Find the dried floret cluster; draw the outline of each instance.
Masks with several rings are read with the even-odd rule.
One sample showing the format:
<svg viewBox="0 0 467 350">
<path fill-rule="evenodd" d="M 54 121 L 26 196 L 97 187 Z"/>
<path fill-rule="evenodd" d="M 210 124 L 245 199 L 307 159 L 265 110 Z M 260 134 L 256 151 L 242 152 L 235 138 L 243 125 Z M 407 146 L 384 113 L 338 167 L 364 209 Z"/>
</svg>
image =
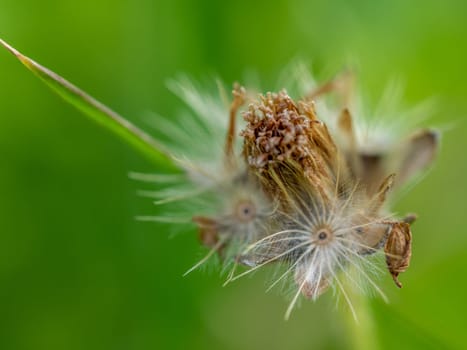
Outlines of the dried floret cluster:
<svg viewBox="0 0 467 350">
<path fill-rule="evenodd" d="M 291 311 L 300 295 L 315 299 L 330 288 L 341 292 L 346 300 L 351 304 L 345 285 L 350 281 L 358 286 L 367 285 L 384 295 L 372 277 L 375 263 L 374 254 L 380 252 L 385 256 L 387 268 L 397 286 L 402 287 L 397 277 L 409 267 L 412 236 L 410 226 L 416 217 L 412 214 L 400 219 L 389 212 L 387 203 L 390 192 L 400 187 L 430 165 L 437 150 L 438 138 L 436 131 L 425 129 L 411 133 L 384 135 L 384 148 L 370 127 L 362 125 L 362 118 L 351 113 L 349 102 L 343 102 L 333 107 L 328 105 L 328 95 L 348 95 L 338 78 L 293 99 L 285 90 L 256 95 L 236 85 L 230 107 L 224 109 L 213 99 L 201 93 L 188 81 L 172 84 L 174 91 L 192 107 L 197 116 L 196 124 L 184 117 L 167 125 L 157 125 L 160 132 L 171 134 L 170 130 L 176 130 L 181 148 L 172 152 L 187 176 L 192 188 L 176 189 L 170 184 L 171 196 L 164 191 L 156 193 L 160 203 L 197 198 L 204 204 L 195 206 L 190 218 L 198 226 L 200 242 L 211 250 L 209 254 L 189 271 L 198 267 L 216 253 L 230 270 L 227 283 L 267 265 L 278 265 L 283 268 L 271 287 L 281 282 L 295 284 L 296 289 L 287 313 Z M 237 130 L 237 123 L 242 123 L 242 130 Z M 244 271 L 236 272 L 239 266 L 244 266 Z M 195 150 L 192 157 L 187 149 Z"/>
</svg>

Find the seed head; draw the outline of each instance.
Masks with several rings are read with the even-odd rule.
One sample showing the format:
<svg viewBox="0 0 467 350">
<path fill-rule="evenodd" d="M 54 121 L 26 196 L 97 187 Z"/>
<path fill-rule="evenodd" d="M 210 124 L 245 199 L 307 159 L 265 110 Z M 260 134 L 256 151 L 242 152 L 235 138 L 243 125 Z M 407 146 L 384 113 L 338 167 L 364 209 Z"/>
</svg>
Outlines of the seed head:
<svg viewBox="0 0 467 350">
<path fill-rule="evenodd" d="M 336 108 L 322 108 L 328 94 L 339 93 L 347 97 L 352 95 L 344 90 L 350 84 L 341 84 L 336 80 L 303 94 L 302 99 L 294 99 L 284 90 L 267 93 L 256 98 L 247 90 L 235 84 L 229 111 L 222 116 L 222 109 L 211 99 L 205 99 L 193 89 L 177 85 L 177 91 L 191 106 L 202 126 L 185 118 L 182 124 L 189 127 L 189 138 L 179 137 L 187 143 L 176 148 L 176 153 L 194 191 L 194 197 L 203 199 L 200 206 L 193 206 L 192 221 L 197 225 L 201 243 L 210 249 L 208 255 L 189 270 L 195 269 L 217 252 L 227 266 L 233 266 L 226 283 L 232 281 L 270 264 L 283 266 L 285 270 L 272 284 L 270 289 L 282 281 L 290 281 L 297 287 L 287 312 L 287 318 L 301 294 L 314 300 L 329 289 L 340 291 L 355 313 L 344 279 L 363 291 L 369 286 L 385 298 L 384 294 L 372 277 L 376 267 L 372 256 L 379 252 L 384 253 L 389 272 L 399 287 L 398 275 L 408 269 L 411 253 L 411 217 L 401 220 L 388 212 L 388 198 L 391 190 L 400 186 L 430 164 L 434 157 L 438 142 L 437 134 L 430 130 L 420 131 L 410 136 L 404 135 L 400 143 L 394 138 L 383 147 L 372 147 L 373 136 L 362 138 L 361 118 L 355 118 L 346 104 Z M 198 132 L 199 153 L 190 155 L 193 132 Z M 236 119 L 240 111 L 246 124 L 237 138 Z M 246 266 L 246 271 L 235 274 L 238 264 Z M 316 110 L 327 111 L 322 117 Z M 184 136 L 183 132 L 176 131 L 174 135 Z M 247 109 L 242 110 L 243 103 L 248 103 Z M 198 145 L 191 150 L 198 152 Z M 170 129 L 176 130 L 175 122 Z M 184 201 L 188 196 L 179 196 Z"/>
</svg>

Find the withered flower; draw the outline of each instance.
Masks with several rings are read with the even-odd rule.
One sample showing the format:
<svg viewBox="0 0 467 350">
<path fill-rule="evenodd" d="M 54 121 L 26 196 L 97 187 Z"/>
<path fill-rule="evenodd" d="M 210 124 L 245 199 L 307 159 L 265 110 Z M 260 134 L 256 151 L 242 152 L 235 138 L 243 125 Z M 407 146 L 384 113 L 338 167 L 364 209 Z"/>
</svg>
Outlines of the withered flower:
<svg viewBox="0 0 467 350">
<path fill-rule="evenodd" d="M 410 220 L 399 220 L 388 211 L 388 195 L 391 189 L 400 186 L 431 163 L 437 148 L 438 140 L 437 133 L 431 130 L 419 131 L 390 146 L 372 148 L 371 137 L 362 138 L 359 125 L 349 109 L 343 106 L 333 119 L 328 114 L 321 120 L 316 107 L 336 84 L 328 83 L 299 100 L 294 100 L 283 90 L 253 98 L 240 86 L 235 86 L 228 116 L 220 116 L 221 107 L 214 109 L 219 130 L 212 129 L 212 118 L 195 89 L 177 84 L 177 91 L 193 108 L 204 126 L 187 130 L 191 140 L 195 131 L 199 132 L 198 140 L 209 140 L 209 134 L 224 135 L 222 139 L 216 139 L 217 146 L 207 143 L 199 147 L 206 152 L 206 158 L 188 157 L 188 153 L 179 153 L 177 157 L 195 191 L 175 198 L 184 200 L 188 197 L 203 198 L 207 211 L 193 205 L 192 221 L 198 226 L 200 242 L 211 250 L 202 260 L 186 272 L 191 272 L 217 252 L 225 266 L 232 266 L 226 284 L 271 263 L 284 266 L 285 270 L 270 287 L 291 279 L 297 288 L 286 315 L 288 317 L 300 295 L 315 299 L 330 288 L 340 291 L 355 314 L 350 297 L 345 287 L 344 279 L 353 283 L 363 291 L 368 285 L 385 299 L 384 293 L 374 280 L 375 260 L 371 256 L 378 252 L 385 254 L 388 270 L 399 287 L 398 275 L 406 270 L 410 262 L 411 248 Z M 245 123 L 238 140 L 236 120 L 239 110 L 243 115 Z M 248 267 L 246 271 L 234 275 L 238 264 Z M 194 122 L 185 121 L 188 127 Z M 171 198 L 160 201 L 165 204 Z"/>
<path fill-rule="evenodd" d="M 350 296 L 346 289 L 349 282 L 362 290 L 367 283 L 385 298 L 384 294 L 372 277 L 375 266 L 372 256 L 379 251 L 384 254 L 389 272 L 398 287 L 402 286 L 398 279 L 400 273 L 405 272 L 410 263 L 412 235 L 409 225 L 416 219 L 413 214 L 400 219 L 388 211 L 388 197 L 391 190 L 400 188 L 432 163 L 438 147 L 438 132 L 429 129 L 413 132 L 408 120 L 391 115 L 390 124 L 379 123 L 382 117 L 378 111 L 374 117 L 378 127 L 370 126 L 359 109 L 352 108 L 352 75 L 348 74 L 317 87 L 301 64 L 289 77 L 296 80 L 292 85 L 297 88 L 299 99 L 292 99 L 285 90 L 256 97 L 238 85 L 234 86 L 232 102 L 226 107 L 223 89 L 217 98 L 202 93 L 187 79 L 171 84 L 172 89 L 191 107 L 192 112 L 175 119 L 154 118 L 155 138 L 150 136 L 58 75 L 34 62 L 0 39 L 0 43 L 63 97 L 153 159 L 164 159 L 179 169 L 179 174 L 151 174 L 131 173 L 132 178 L 158 184 L 158 190 L 141 193 L 155 199 L 155 204 L 178 209 L 179 215 L 144 216 L 139 219 L 169 223 L 188 222 L 197 224 L 200 242 L 211 250 L 189 273 L 217 253 L 231 268 L 227 283 L 271 263 L 284 266 L 285 270 L 270 287 L 290 279 L 297 288 L 286 314 L 287 318 L 300 295 L 315 299 L 331 288 L 341 292 L 355 315 Z M 238 139 L 237 118 L 246 104 L 243 116 L 246 123 Z M 337 95 L 338 105 L 329 105 L 327 95 Z M 237 264 L 248 266 L 247 271 L 234 275 Z"/>
<path fill-rule="evenodd" d="M 381 249 L 384 245 L 393 225 L 388 219 L 384 207 L 386 196 L 394 181 L 394 174 L 382 179 L 378 190 L 368 190 L 367 184 L 352 171 L 343 150 L 338 149 L 324 123 L 319 120 L 310 102 L 302 101 L 296 103 L 283 91 L 276 94 L 271 93 L 261 97 L 257 103 L 251 105 L 244 115 L 247 125 L 242 134 L 244 138 L 244 154 L 253 171 L 257 173 L 266 192 L 271 196 L 280 198 L 280 205 L 275 221 L 276 231 L 250 246 L 241 259 L 256 267 L 275 261 L 285 261 L 290 266 L 278 280 L 285 278 L 288 273 L 293 274 L 298 290 L 288 310 L 289 314 L 300 293 L 315 298 L 335 284 L 348 299 L 339 275 L 343 273 L 349 275 L 348 270 L 350 266 L 379 291 L 380 290 L 365 271 L 365 264 L 372 264 L 364 257 Z"/>
</svg>

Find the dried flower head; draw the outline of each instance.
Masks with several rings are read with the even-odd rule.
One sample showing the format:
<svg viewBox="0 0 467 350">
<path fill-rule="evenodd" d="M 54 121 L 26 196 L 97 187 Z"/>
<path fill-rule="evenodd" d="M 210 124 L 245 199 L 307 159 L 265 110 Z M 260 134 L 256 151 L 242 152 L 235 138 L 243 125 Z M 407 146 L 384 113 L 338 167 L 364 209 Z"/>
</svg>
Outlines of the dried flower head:
<svg viewBox="0 0 467 350">
<path fill-rule="evenodd" d="M 158 118 L 155 139 L 59 76 L 26 57 L 0 39 L 0 43 L 63 97 L 100 123 L 155 160 L 164 159 L 179 169 L 179 174 L 131 174 L 134 179 L 158 183 L 159 190 L 143 193 L 156 199 L 155 204 L 166 206 L 176 203 L 182 216 L 147 216 L 140 219 L 175 223 L 188 221 L 197 225 L 201 243 L 210 249 L 208 255 L 189 270 L 195 269 L 216 253 L 231 267 L 227 283 L 269 264 L 281 265 L 286 270 L 272 283 L 271 288 L 282 281 L 291 281 L 296 290 L 286 314 L 287 318 L 300 295 L 315 299 L 330 288 L 341 292 L 355 315 L 350 296 L 345 286 L 351 283 L 359 290 L 369 285 L 384 297 L 384 293 L 372 278 L 375 253 L 383 252 L 389 273 L 397 286 L 401 287 L 398 277 L 410 265 L 412 236 L 410 226 L 415 218 L 413 214 L 400 219 L 389 212 L 388 197 L 391 190 L 398 189 L 431 164 L 438 148 L 438 132 L 426 129 L 413 132 L 410 122 L 391 113 L 389 124 L 380 123 L 380 112 L 375 112 L 376 127 L 370 126 L 359 108 L 355 108 L 351 73 L 317 86 L 301 64 L 286 77 L 291 78 L 298 97 L 292 99 L 282 85 L 279 90 L 254 97 L 241 86 L 235 84 L 230 105 L 227 109 L 221 99 L 200 93 L 191 82 L 172 83 L 172 89 L 191 107 L 192 112 L 171 121 Z M 246 123 L 238 138 L 237 117 L 246 103 L 243 116 Z M 244 265 L 248 269 L 235 275 L 238 264 Z M 338 96 L 335 104 L 329 104 L 328 95 Z"/>
<path fill-rule="evenodd" d="M 368 190 L 369 184 L 352 171 L 347 158 L 342 156 L 325 124 L 319 120 L 313 108 L 313 103 L 305 101 L 295 102 L 284 92 L 263 96 L 243 114 L 248 124 L 242 134 L 244 138 L 244 152 L 252 169 L 256 170 L 265 191 L 282 199 L 275 222 L 276 231 L 250 246 L 247 253 L 242 256 L 242 261 L 246 261 L 255 268 L 274 261 L 284 261 L 290 266 L 279 279 L 285 278 L 287 273 L 293 273 L 298 290 L 287 313 L 288 315 L 301 292 L 308 297 L 316 298 L 331 286 L 337 285 L 350 303 L 339 277 L 340 273 L 349 276 L 348 269 L 352 268 L 363 276 L 359 280 L 366 280 L 380 291 L 365 271 L 365 264 L 372 264 L 364 257 L 381 249 L 400 223 L 388 221 L 384 206 L 387 194 L 394 181 L 394 174 L 381 179 L 377 191 Z"/>
<path fill-rule="evenodd" d="M 335 162 L 334 156 L 336 153 L 335 146 L 327 130 L 326 125 L 317 119 L 312 103 L 301 102 L 295 103 L 284 90 L 278 93 L 269 93 L 265 96 L 261 96 L 259 101 L 250 105 L 248 111 L 244 113 L 244 118 L 248 123 L 245 129 L 241 134 L 244 138 L 244 153 L 250 166 L 254 169 L 258 169 L 263 181 L 268 180 L 273 182 L 276 175 L 281 177 L 287 173 L 299 173 L 312 182 L 327 181 L 333 178 L 332 167 L 327 166 Z M 271 183 L 267 190 L 272 192 L 277 184 Z"/>
<path fill-rule="evenodd" d="M 200 242 L 211 249 L 207 256 L 189 270 L 195 269 L 217 252 L 229 267 L 233 265 L 226 283 L 239 278 L 269 264 L 284 265 L 285 270 L 270 287 L 290 279 L 298 287 L 287 312 L 288 317 L 300 294 L 315 299 L 330 288 L 340 290 L 352 309 L 351 299 L 345 288 L 344 278 L 363 291 L 368 285 L 385 298 L 384 294 L 372 277 L 376 266 L 372 255 L 380 251 L 385 255 L 389 272 L 399 287 L 398 275 L 407 269 L 410 261 L 411 245 L 410 219 L 397 219 L 388 211 L 387 198 L 391 189 L 403 183 L 430 164 L 436 151 L 438 140 L 436 132 L 425 130 L 406 137 L 398 144 L 403 150 L 392 147 L 371 149 L 370 138 L 362 139 L 350 110 L 344 104 L 333 120 L 328 114 L 321 120 L 316 107 L 324 95 L 334 92 L 334 88 L 344 86 L 334 81 L 317 88 L 296 101 L 284 90 L 268 93 L 255 98 L 249 96 L 244 88 L 235 85 L 228 118 L 218 122 L 225 141 L 216 145 L 202 144 L 211 152 L 217 152 L 215 156 L 208 156 L 205 162 L 190 161 L 184 154 L 184 164 L 196 164 L 186 167 L 195 187 L 207 183 L 203 191 L 211 194 L 210 201 L 215 205 L 209 213 L 194 212 L 191 219 L 198 225 Z M 203 108 L 202 97 L 193 90 L 180 88 L 186 101 L 195 106 L 200 120 L 206 120 L 200 130 L 210 130 L 209 110 Z M 236 119 L 239 109 L 248 100 L 248 106 L 242 113 L 246 124 L 240 133 L 241 139 L 236 138 Z M 237 264 L 246 266 L 247 270 L 235 275 Z M 211 138 L 201 137 L 207 141 Z"/>
</svg>

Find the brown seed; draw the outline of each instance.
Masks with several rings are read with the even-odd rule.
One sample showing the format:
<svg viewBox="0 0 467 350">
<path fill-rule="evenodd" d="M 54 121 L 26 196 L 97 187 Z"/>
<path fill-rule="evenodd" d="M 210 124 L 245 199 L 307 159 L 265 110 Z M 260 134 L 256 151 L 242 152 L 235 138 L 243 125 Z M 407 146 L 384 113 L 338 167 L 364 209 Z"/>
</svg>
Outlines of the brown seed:
<svg viewBox="0 0 467 350">
<path fill-rule="evenodd" d="M 386 262 L 387 262 L 388 269 L 392 276 L 394 281 L 400 289 L 402 286 L 398 279 L 398 275 L 406 270 L 409 266 L 411 255 L 411 243 L 412 237 L 409 224 L 405 222 L 395 222 L 393 225 L 385 245 Z"/>
</svg>

